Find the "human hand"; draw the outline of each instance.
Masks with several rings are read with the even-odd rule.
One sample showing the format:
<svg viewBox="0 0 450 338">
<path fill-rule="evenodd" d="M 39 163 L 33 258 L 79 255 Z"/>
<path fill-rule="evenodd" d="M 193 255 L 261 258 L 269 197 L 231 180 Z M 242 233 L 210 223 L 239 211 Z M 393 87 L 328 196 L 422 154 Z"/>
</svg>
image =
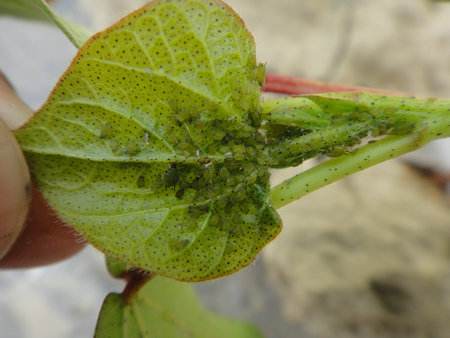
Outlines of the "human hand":
<svg viewBox="0 0 450 338">
<path fill-rule="evenodd" d="M 5 78 L 0 72 L 0 267 L 29 267 L 48 264 L 64 259 L 74 254 L 83 248 L 84 242 L 76 232 L 57 218 L 55 214 L 49 207 L 42 196 L 32 184 L 24 156 L 11 131 L 19 127 L 32 115 L 32 111 L 19 99 Z"/>
</svg>

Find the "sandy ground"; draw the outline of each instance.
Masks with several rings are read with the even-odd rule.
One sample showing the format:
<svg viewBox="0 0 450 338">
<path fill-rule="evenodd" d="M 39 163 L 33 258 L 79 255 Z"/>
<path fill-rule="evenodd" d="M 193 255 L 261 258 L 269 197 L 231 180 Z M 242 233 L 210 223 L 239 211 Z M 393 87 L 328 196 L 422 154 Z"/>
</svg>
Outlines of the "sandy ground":
<svg viewBox="0 0 450 338">
<path fill-rule="evenodd" d="M 217 310 L 259 323 L 268 337 L 290 338 L 367 337 L 448 337 L 446 318 L 450 318 L 449 257 L 450 242 L 446 228 L 450 228 L 449 207 L 443 196 L 400 165 L 390 164 L 333 187 L 285 210 L 285 232 L 250 268 L 230 278 L 200 285 L 199 290 L 205 302 Z M 385 88 L 417 95 L 450 97 L 450 5 L 432 5 L 426 0 L 318 0 L 314 1 L 272 0 L 229 0 L 230 4 L 241 14 L 256 38 L 259 59 L 267 63 L 269 71 L 328 81 Z M 1 272 L 0 277 L 0 328 L 2 337 L 15 338 L 30 337 L 34 338 L 89 337 L 95 324 L 96 315 L 104 294 L 121 286 L 106 275 L 101 256 L 91 248 L 69 261 L 50 267 L 18 272 Z M 38 108 L 76 51 L 61 33 L 45 25 L 0 18 L 0 68 L 5 71 L 26 101 L 34 108 Z M 103 28 L 144 1 L 104 0 L 60 0 L 57 8 L 73 19 L 88 25 L 93 31 Z M 449 142 L 442 142 L 415 156 L 424 164 L 450 172 Z M 375 206 L 355 213 L 361 201 Z M 401 216 L 409 210 L 415 211 L 408 217 Z M 375 218 L 379 212 L 388 217 Z M 392 201 L 391 209 L 385 201 Z M 341 231 L 332 231 L 338 225 Z"/>
</svg>

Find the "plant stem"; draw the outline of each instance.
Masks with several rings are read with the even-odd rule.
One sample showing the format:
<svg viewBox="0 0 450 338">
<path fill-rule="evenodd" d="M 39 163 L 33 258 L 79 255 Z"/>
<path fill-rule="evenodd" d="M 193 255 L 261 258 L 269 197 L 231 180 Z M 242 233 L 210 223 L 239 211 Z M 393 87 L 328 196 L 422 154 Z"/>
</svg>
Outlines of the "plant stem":
<svg viewBox="0 0 450 338">
<path fill-rule="evenodd" d="M 347 176 L 385 161 L 417 149 L 424 144 L 423 140 L 419 134 L 414 134 L 403 136 L 390 136 L 378 142 L 363 147 L 352 153 L 342 156 L 338 158 L 329 160 L 291 178 L 274 187 L 271 192 L 272 203 L 275 208 L 280 208 L 320 188 L 337 181 Z"/>
<path fill-rule="evenodd" d="M 431 99 L 425 100 L 402 97 L 390 97 L 364 93 L 342 94 L 331 93 L 329 94 L 285 99 L 285 102 L 278 100 L 265 103 L 264 112 L 268 117 L 269 127 L 271 123 L 291 127 L 303 124 L 314 126 L 315 130 L 310 133 L 316 134 L 315 143 L 309 141 L 308 146 L 313 145 L 317 152 L 306 149 L 309 153 L 315 155 L 322 153 L 322 145 L 330 142 L 328 134 L 323 132 L 331 127 L 321 127 L 314 119 L 319 119 L 322 123 L 330 115 L 332 123 L 338 117 L 343 116 L 344 125 L 352 126 L 359 122 L 364 121 L 375 127 L 381 124 L 383 128 L 382 139 L 319 165 L 284 182 L 272 189 L 272 202 L 275 207 L 280 208 L 300 198 L 309 193 L 349 175 L 419 148 L 429 142 L 436 139 L 450 137 L 450 100 L 443 100 Z M 302 138 L 311 134 L 281 140 L 275 147 L 285 144 L 295 145 Z M 337 145 L 345 144 L 345 137 L 334 134 L 332 142 Z M 292 145 L 290 151 L 292 157 L 304 153 L 304 145 L 295 151 Z M 339 124 L 332 124 L 332 128 L 337 128 Z M 305 118 L 308 114 L 312 115 L 311 119 Z M 367 129 L 371 131 L 376 129 Z"/>
<path fill-rule="evenodd" d="M 138 270 L 129 270 L 123 277 L 128 281 L 122 293 L 123 300 L 128 304 L 136 293 L 150 281 L 156 275 L 149 272 Z"/>
<path fill-rule="evenodd" d="M 347 86 L 336 84 L 332 84 L 304 79 L 300 78 L 275 74 L 268 74 L 266 77 L 266 81 L 263 90 L 264 92 L 291 95 L 298 95 L 333 92 L 360 92 L 389 93 L 386 91 L 365 87 L 351 86 Z"/>
<path fill-rule="evenodd" d="M 75 47 L 80 48 L 89 37 L 90 33 L 83 27 L 74 23 L 70 22 L 62 17 L 55 13 L 45 1 L 41 0 L 35 0 L 34 2 L 37 7 L 43 12 L 50 22 L 52 22 L 61 29 L 68 39 L 72 42 Z"/>
</svg>

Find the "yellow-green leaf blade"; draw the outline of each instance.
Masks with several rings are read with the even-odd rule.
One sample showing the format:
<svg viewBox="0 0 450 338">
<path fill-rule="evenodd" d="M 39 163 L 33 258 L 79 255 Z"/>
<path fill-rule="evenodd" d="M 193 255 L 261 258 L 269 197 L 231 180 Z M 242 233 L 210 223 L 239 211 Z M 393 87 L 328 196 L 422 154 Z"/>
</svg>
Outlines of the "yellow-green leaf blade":
<svg viewBox="0 0 450 338">
<path fill-rule="evenodd" d="M 53 208 L 99 249 L 127 264 L 180 280 L 204 280 L 228 274 L 249 264 L 264 245 L 276 236 L 280 229 L 280 220 L 270 204 L 269 193 L 268 168 L 261 164 L 264 140 L 258 131 L 260 86 L 253 38 L 233 11 L 218 1 L 196 0 L 164 0 L 154 2 L 131 14 L 109 29 L 96 35 L 83 47 L 44 106 L 26 126 L 17 132 L 18 139 L 25 152 L 36 181 Z"/>
</svg>

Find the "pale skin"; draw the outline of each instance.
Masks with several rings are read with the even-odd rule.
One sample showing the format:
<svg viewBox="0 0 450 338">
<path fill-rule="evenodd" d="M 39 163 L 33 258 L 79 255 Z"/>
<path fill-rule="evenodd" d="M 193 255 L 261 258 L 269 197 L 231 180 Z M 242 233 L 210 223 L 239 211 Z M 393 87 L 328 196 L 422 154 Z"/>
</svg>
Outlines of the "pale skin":
<svg viewBox="0 0 450 338">
<path fill-rule="evenodd" d="M 4 76 L 0 72 L 0 267 L 8 268 L 31 267 L 53 263 L 69 257 L 81 250 L 84 246 L 84 241 L 71 227 L 64 224 L 49 207 L 41 195 L 33 185 L 25 159 L 16 141 L 12 131 L 22 125 L 32 116 L 33 112 L 16 94 Z"/>
</svg>

